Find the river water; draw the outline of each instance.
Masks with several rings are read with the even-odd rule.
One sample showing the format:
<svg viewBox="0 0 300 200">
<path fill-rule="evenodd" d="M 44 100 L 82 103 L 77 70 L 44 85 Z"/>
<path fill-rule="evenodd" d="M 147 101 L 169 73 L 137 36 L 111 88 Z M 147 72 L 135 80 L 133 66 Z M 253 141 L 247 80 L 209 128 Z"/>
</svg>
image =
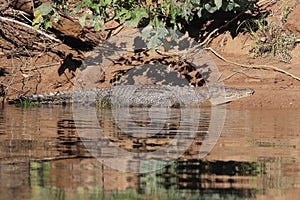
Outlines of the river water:
<svg viewBox="0 0 300 200">
<path fill-rule="evenodd" d="M 103 109 L 95 113 L 70 107 L 43 107 L 23 108 L 7 105 L 0 112 L 0 199 L 190 199 L 297 199 L 300 195 L 300 110 L 246 110 L 226 109 L 226 117 L 224 108 L 215 113 L 210 108 L 202 109 L 192 108 L 187 110 L 183 109 L 134 109 L 120 110 Z M 214 125 L 214 120 L 220 126 Z M 216 129 L 210 129 L 212 125 Z"/>
</svg>

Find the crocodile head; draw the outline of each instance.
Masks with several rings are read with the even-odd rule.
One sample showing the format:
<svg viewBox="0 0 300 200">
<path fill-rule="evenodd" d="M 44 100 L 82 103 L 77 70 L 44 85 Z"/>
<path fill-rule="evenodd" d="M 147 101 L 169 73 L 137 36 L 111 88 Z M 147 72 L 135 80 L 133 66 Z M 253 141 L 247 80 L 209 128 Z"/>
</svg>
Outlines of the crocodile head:
<svg viewBox="0 0 300 200">
<path fill-rule="evenodd" d="M 240 99 L 241 98 L 250 96 L 254 94 L 254 90 L 250 89 L 251 88 L 241 89 L 225 88 L 226 98 L 225 96 L 225 101 L 226 101 L 225 103 L 229 102 Z"/>
<path fill-rule="evenodd" d="M 214 87 L 211 89 L 210 87 L 209 91 L 210 97 L 209 95 L 209 100 L 212 105 L 218 105 L 223 104 L 240 99 L 241 98 L 250 96 L 254 94 L 254 90 L 250 89 L 251 88 L 243 89 L 228 88 L 226 87 L 224 88 L 224 92 L 219 88 L 221 87 Z"/>
</svg>

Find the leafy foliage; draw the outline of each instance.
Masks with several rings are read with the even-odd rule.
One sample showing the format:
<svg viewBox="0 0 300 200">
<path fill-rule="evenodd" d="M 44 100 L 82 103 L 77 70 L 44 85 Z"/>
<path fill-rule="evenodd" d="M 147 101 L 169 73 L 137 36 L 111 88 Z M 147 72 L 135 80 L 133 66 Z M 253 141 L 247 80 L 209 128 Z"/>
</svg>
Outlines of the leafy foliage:
<svg viewBox="0 0 300 200">
<path fill-rule="evenodd" d="M 271 55 L 281 61 L 287 63 L 291 61 L 292 57 L 290 52 L 296 45 L 298 41 L 295 34 L 291 33 L 283 28 L 282 24 L 278 24 L 271 21 L 266 21 L 266 15 L 262 15 L 259 19 L 246 20 L 240 24 L 239 29 L 244 28 L 248 32 L 249 32 L 254 42 L 252 46 L 251 52 L 254 53 L 254 56 L 262 56 Z M 282 19 L 282 23 L 284 23 L 287 16 L 285 9 L 282 14 L 283 18 Z"/>
<path fill-rule="evenodd" d="M 52 22 L 58 22 L 59 20 L 59 15 L 57 11 L 48 4 L 41 4 L 40 6 L 35 9 L 34 13 L 34 17 L 35 17 L 33 21 L 33 27 L 38 28 L 39 28 L 41 24 L 45 24 L 44 25 L 46 29 L 52 27 Z M 51 19 L 50 17 L 51 15 Z"/>
<path fill-rule="evenodd" d="M 51 19 L 57 21 L 57 10 L 62 10 L 68 13 L 75 13 L 82 12 L 78 22 L 83 26 L 89 25 L 95 28 L 95 30 L 100 30 L 103 25 L 106 21 L 113 20 L 124 22 L 126 26 L 140 27 L 171 28 L 174 30 L 180 30 L 187 24 L 197 17 L 200 18 L 207 18 L 216 12 L 221 10 L 227 12 L 237 12 L 245 10 L 249 8 L 251 9 L 256 1 L 250 0 L 170 0 L 88 0 L 78 1 L 77 6 L 71 11 L 67 9 L 68 1 L 66 0 L 52 0 L 54 7 L 52 8 L 47 5 L 43 4 L 37 8 L 35 15 L 34 25 L 38 27 L 39 25 L 44 24 L 46 28 L 51 27 Z"/>
</svg>

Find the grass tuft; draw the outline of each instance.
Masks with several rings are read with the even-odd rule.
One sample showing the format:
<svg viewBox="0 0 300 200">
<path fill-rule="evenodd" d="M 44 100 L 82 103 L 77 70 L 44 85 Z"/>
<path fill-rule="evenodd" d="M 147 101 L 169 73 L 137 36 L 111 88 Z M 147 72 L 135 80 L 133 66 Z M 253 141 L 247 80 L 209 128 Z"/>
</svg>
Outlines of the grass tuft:
<svg viewBox="0 0 300 200">
<path fill-rule="evenodd" d="M 297 42 L 300 42 L 297 39 L 295 34 L 291 33 L 283 28 L 283 25 L 286 21 L 288 15 L 291 11 L 290 7 L 285 6 L 282 12 L 282 18 L 281 22 L 277 23 L 271 21 L 267 21 L 265 13 L 261 17 L 257 19 L 245 20 L 239 25 L 238 29 L 244 29 L 249 32 L 254 42 L 252 45 L 251 50 L 255 57 L 265 57 L 270 55 L 279 60 L 286 63 L 290 63 L 292 57 L 290 52 L 295 48 Z"/>
</svg>

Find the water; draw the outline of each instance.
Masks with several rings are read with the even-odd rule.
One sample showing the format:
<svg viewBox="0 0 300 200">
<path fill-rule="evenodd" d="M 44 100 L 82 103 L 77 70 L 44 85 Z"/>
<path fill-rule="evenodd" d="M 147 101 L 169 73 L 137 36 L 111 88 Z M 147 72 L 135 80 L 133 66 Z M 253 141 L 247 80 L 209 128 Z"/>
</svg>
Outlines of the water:
<svg viewBox="0 0 300 200">
<path fill-rule="evenodd" d="M 33 108 L 23 109 L 7 105 L 0 113 L 0 199 L 296 199 L 300 194 L 300 136 L 300 112 L 296 110 L 226 110 L 226 119 L 220 137 L 217 132 L 218 128 L 214 129 L 208 129 L 212 125 L 213 118 L 218 117 L 216 121 L 222 121 L 223 110 L 215 113 L 209 109 L 202 109 L 199 116 L 198 110 L 185 110 L 179 109 L 165 110 L 161 109 L 153 110 L 141 109 L 119 110 L 115 112 L 107 109 L 96 113 L 90 112 L 86 109 L 75 111 L 81 114 L 73 116 L 74 110 L 70 107 Z M 159 154 L 153 154 L 160 149 L 165 149 L 176 140 L 170 150 Z M 130 173 L 132 172 L 150 170 L 155 168 L 159 169 L 146 173 Z M 186 150 L 184 144 L 189 144 Z"/>
</svg>

